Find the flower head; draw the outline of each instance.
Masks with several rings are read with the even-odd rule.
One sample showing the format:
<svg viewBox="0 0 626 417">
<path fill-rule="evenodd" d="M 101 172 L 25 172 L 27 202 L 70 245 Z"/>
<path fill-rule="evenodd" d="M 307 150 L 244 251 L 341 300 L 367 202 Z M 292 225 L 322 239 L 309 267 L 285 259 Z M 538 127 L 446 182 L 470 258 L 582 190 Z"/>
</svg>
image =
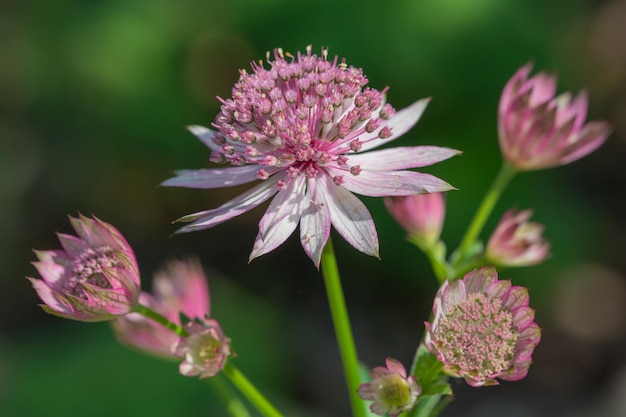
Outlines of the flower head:
<svg viewBox="0 0 626 417">
<path fill-rule="evenodd" d="M 607 122 L 593 121 L 585 124 L 588 102 L 586 92 L 580 92 L 574 99 L 569 92 L 555 97 L 556 77 L 541 72 L 528 80 L 532 65 L 528 64 L 518 70 L 505 86 L 500 100 L 498 112 L 498 123 L 500 147 L 505 159 L 516 168 L 523 171 L 538 170 L 567 164 L 583 157 L 597 149 L 605 140 L 611 131 Z"/>
<path fill-rule="evenodd" d="M 145 306 L 162 315 L 175 324 L 181 325 L 180 313 L 191 319 L 204 317 L 210 313 L 209 291 L 206 277 L 199 260 L 172 260 L 155 274 L 153 282 L 153 295 L 143 292 L 139 296 L 140 303 Z M 131 313 L 117 319 L 114 323 L 115 333 L 121 343 L 160 357 L 173 359 L 177 357 L 172 352 L 172 347 L 179 337 L 176 333 L 160 324 L 138 313 Z"/>
<path fill-rule="evenodd" d="M 421 388 L 413 375 L 407 377 L 407 371 L 402 364 L 396 360 L 391 358 L 386 358 L 386 367 L 376 367 L 370 372 L 372 380 L 359 386 L 358 393 L 360 398 L 365 400 L 374 401 L 370 406 L 370 410 L 377 415 L 383 415 L 388 414 L 393 417 L 397 416 L 400 413 L 412 409 L 416 402 L 418 396 L 421 392 Z"/>
<path fill-rule="evenodd" d="M 429 245 L 436 243 L 439 239 L 445 215 L 445 201 L 442 193 L 428 193 L 408 196 L 398 196 L 385 198 L 385 203 L 388 210 L 396 220 L 410 236 L 415 237 L 422 240 Z"/>
<path fill-rule="evenodd" d="M 509 210 L 504 215 L 489 239 L 486 250 L 486 257 L 488 261 L 496 265 L 507 266 L 525 266 L 534 265 L 543 262 L 549 255 L 550 244 L 543 239 L 542 234 L 544 226 L 540 224 L 528 221 L 532 214 L 532 211 L 528 210 L 517 212 L 513 210 Z"/>
<path fill-rule="evenodd" d="M 531 363 L 531 355 L 540 339 L 540 329 L 534 321 L 534 311 L 528 306 L 529 298 L 527 288 L 511 285 L 510 281 L 498 280 L 495 268 L 487 267 L 468 272 L 464 278 L 451 282 L 447 281 L 440 287 L 434 302 L 432 323 L 426 323 L 425 343 L 430 352 L 436 355 L 444 365 L 444 370 L 449 374 L 456 377 L 462 377 L 472 386 L 494 385 L 499 383 L 494 378 L 512 381 L 524 378 Z"/>
<path fill-rule="evenodd" d="M 378 256 L 378 238 L 372 218 L 365 205 L 351 193 L 373 196 L 407 195 L 451 190 L 451 185 L 431 175 L 408 170 L 433 164 L 458 154 L 455 150 L 437 147 L 402 147 L 374 152 L 362 153 L 392 141 L 408 131 L 420 118 L 429 100 L 421 100 L 398 112 L 385 102 L 386 89 L 380 91 L 366 86 L 368 81 L 361 70 L 350 66 L 336 57 L 329 62 L 326 49 L 320 56 L 312 54 L 310 46 L 304 54 L 284 54 L 281 49 L 274 50 L 274 61 L 267 57 L 269 68 L 253 62 L 251 74 L 242 70 L 239 80 L 232 89 L 232 98 L 224 100 L 211 130 L 200 126 L 193 126 L 189 129 L 212 150 L 211 162 L 227 164 L 229 168 L 182 171 L 175 177 L 165 181 L 162 185 L 196 188 L 214 188 L 239 185 L 257 180 L 262 181 L 248 191 L 217 208 L 185 216 L 178 220 L 192 223 L 178 230 L 185 232 L 213 227 L 252 209 L 267 200 L 274 197 L 261 221 L 250 259 L 268 253 L 280 245 L 300 226 L 300 239 L 306 253 L 318 266 L 322 250 L 329 236 L 331 225 L 355 248 L 369 255 Z"/>
<path fill-rule="evenodd" d="M 184 327 L 189 336 L 180 338 L 172 350 L 175 356 L 183 358 L 183 362 L 179 366 L 180 373 L 186 376 L 198 376 L 201 378 L 211 377 L 217 374 L 224 366 L 231 353 L 228 338 L 226 338 L 218 322 L 214 319 L 207 317 L 190 322 Z"/>
<path fill-rule="evenodd" d="M 34 263 L 43 280 L 28 278 L 44 303 L 41 307 L 48 313 L 62 317 L 87 322 L 110 320 L 128 313 L 136 305 L 140 290 L 140 276 L 134 253 L 120 232 L 111 225 L 96 218 L 90 218 L 80 215 L 78 219 L 70 217 L 70 221 L 78 236 L 58 234 L 63 250 L 35 251 L 39 261 Z"/>
</svg>

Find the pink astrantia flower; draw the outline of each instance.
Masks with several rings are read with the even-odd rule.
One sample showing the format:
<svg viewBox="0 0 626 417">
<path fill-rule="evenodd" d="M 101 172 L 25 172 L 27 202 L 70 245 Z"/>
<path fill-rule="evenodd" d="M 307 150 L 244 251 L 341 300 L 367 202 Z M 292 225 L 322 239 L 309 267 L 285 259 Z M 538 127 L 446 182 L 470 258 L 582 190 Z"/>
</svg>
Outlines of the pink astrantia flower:
<svg viewBox="0 0 626 417">
<path fill-rule="evenodd" d="M 171 261 L 155 274 L 153 282 L 153 295 L 144 292 L 140 293 L 139 302 L 143 305 L 162 315 L 175 324 L 181 325 L 180 313 L 192 319 L 203 317 L 210 314 L 210 303 L 207 279 L 199 261 L 195 260 L 177 260 Z M 172 352 L 172 347 L 179 337 L 176 333 L 160 324 L 138 313 L 131 313 L 119 318 L 114 323 L 115 332 L 121 343 L 154 355 L 171 359 L 177 358 Z"/>
<path fill-rule="evenodd" d="M 528 221 L 532 215 L 532 210 L 527 210 L 516 212 L 513 210 L 509 210 L 504 215 L 489 239 L 486 250 L 486 257 L 488 261 L 496 265 L 509 266 L 526 266 L 538 264 L 544 261 L 549 255 L 550 244 L 543 239 L 542 234 L 544 228 L 541 224 Z"/>
<path fill-rule="evenodd" d="M 48 313 L 62 317 L 87 322 L 110 320 L 127 313 L 133 309 L 137 302 L 140 290 L 140 275 L 133 251 L 120 232 L 112 226 L 94 217 L 93 219 L 80 215 L 78 219 L 70 217 L 70 222 L 79 237 L 59 233 L 58 237 L 64 250 L 35 251 L 39 261 L 34 263 L 43 280 L 28 278 L 44 303 L 41 307 Z"/>
<path fill-rule="evenodd" d="M 540 340 L 540 329 L 534 321 L 534 310 L 528 306 L 529 298 L 527 288 L 512 286 L 509 280 L 498 280 L 495 268 L 487 267 L 468 272 L 464 278 L 450 282 L 446 281 L 440 288 L 434 301 L 432 323 L 426 323 L 425 345 L 444 365 L 444 371 L 455 377 L 462 377 L 472 386 L 494 385 L 498 383 L 495 378 L 511 381 L 519 380 L 525 377 L 531 362 L 531 355 Z"/>
<path fill-rule="evenodd" d="M 429 245 L 436 243 L 439 239 L 442 228 L 445 215 L 445 201 L 442 193 L 430 193 L 405 196 L 388 197 L 384 199 L 387 209 L 408 234 L 422 240 Z"/>
<path fill-rule="evenodd" d="M 532 66 L 528 64 L 516 72 L 505 86 L 499 103 L 498 116 L 499 142 L 504 158 L 512 165 L 522 171 L 537 170 L 564 165 L 579 159 L 594 151 L 605 141 L 611 130 L 607 122 L 593 121 L 585 124 L 588 102 L 586 92 L 582 91 L 574 99 L 569 92 L 555 97 L 556 77 L 542 72 L 528 79 Z"/>
<path fill-rule="evenodd" d="M 211 161 L 231 165 L 227 168 L 181 171 L 161 185 L 195 188 L 214 188 L 238 185 L 258 180 L 262 181 L 248 191 L 217 208 L 185 216 L 178 220 L 191 223 L 177 232 L 186 232 L 209 228 L 233 218 L 274 197 L 261 221 L 250 259 L 268 253 L 280 245 L 300 226 L 300 239 L 306 253 L 318 266 L 322 250 L 329 237 L 331 225 L 355 248 L 369 255 L 378 256 L 378 238 L 372 218 L 365 206 L 352 192 L 367 196 L 407 195 L 450 190 L 451 185 L 431 175 L 408 170 L 433 164 L 459 154 L 455 150 L 433 146 L 403 147 L 363 153 L 397 139 L 417 123 L 429 100 L 421 100 L 398 112 L 385 102 L 386 92 L 365 87 L 368 81 L 361 69 L 352 67 L 336 58 L 329 62 L 325 48 L 320 56 L 312 54 L 310 46 L 305 53 L 294 56 L 275 49 L 273 62 L 268 56 L 269 70 L 254 62 L 252 74 L 242 70 L 240 78 L 232 90 L 232 98 L 225 100 L 211 130 L 200 126 L 191 126 L 189 130 L 212 150 Z"/>
<path fill-rule="evenodd" d="M 374 402 L 370 405 L 370 410 L 377 415 L 383 415 L 388 414 L 392 417 L 396 416 L 402 412 L 411 410 L 415 404 L 418 396 L 421 392 L 421 388 L 414 376 L 408 376 L 405 367 L 398 361 L 391 358 L 386 358 L 386 367 L 376 367 L 370 371 L 372 380 L 367 383 L 361 384 L 358 389 L 358 394 L 361 399 Z"/>
<path fill-rule="evenodd" d="M 189 336 L 180 338 L 172 350 L 175 356 L 183 358 L 183 362 L 180 365 L 179 370 L 182 375 L 189 376 L 198 376 L 201 378 L 211 377 L 217 374 L 224 366 L 231 353 L 228 338 L 224 335 L 220 325 L 217 321 L 208 317 L 190 322 L 184 327 Z"/>
</svg>

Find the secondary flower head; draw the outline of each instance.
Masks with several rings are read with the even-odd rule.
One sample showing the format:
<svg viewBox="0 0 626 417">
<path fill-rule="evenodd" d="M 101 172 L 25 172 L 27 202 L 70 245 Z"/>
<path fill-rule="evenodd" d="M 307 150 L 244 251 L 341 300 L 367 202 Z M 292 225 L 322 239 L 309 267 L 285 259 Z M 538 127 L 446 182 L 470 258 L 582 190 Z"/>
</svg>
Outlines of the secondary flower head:
<svg viewBox="0 0 626 417">
<path fill-rule="evenodd" d="M 217 208 L 185 216 L 178 220 L 192 223 L 179 229 L 179 233 L 212 227 L 250 210 L 269 199 L 273 199 L 261 221 L 250 259 L 271 251 L 280 245 L 300 226 L 300 239 L 306 253 L 318 266 L 322 250 L 329 236 L 331 225 L 355 248 L 369 255 L 378 256 L 378 238 L 372 218 L 365 205 L 351 193 L 373 196 L 407 195 L 451 190 L 451 185 L 431 175 L 408 170 L 433 164 L 458 154 L 456 150 L 430 146 L 393 148 L 375 152 L 361 153 L 390 142 L 408 131 L 420 118 L 429 100 L 421 100 L 398 112 L 385 102 L 386 89 L 380 91 L 366 86 L 368 81 L 361 69 L 348 66 L 344 60 L 328 59 L 326 48 L 319 56 L 312 54 L 310 46 L 305 54 L 289 55 L 278 49 L 274 51 L 274 60 L 267 56 L 268 69 L 260 63 L 252 63 L 252 73 L 241 70 L 239 80 L 232 89 L 232 98 L 224 100 L 211 130 L 200 126 L 193 126 L 189 129 L 212 150 L 211 162 L 227 164 L 229 168 L 181 171 L 175 177 L 165 181 L 162 185 L 196 188 L 214 188 L 238 185 L 258 180 L 262 181 L 248 191 Z"/>
<path fill-rule="evenodd" d="M 440 288 L 434 301 L 432 323 L 426 323 L 425 345 L 444 365 L 444 371 L 455 377 L 462 377 L 472 386 L 494 385 L 499 383 L 494 378 L 512 381 L 524 378 L 531 363 L 531 355 L 540 339 L 540 329 L 534 321 L 534 310 L 528 306 L 529 298 L 527 288 L 512 286 L 509 280 L 498 280 L 495 268 L 485 267 L 470 272 L 463 278 L 452 282 L 446 281 Z"/>
<path fill-rule="evenodd" d="M 34 263 L 43 280 L 28 278 L 44 303 L 41 307 L 48 313 L 62 317 L 87 322 L 110 320 L 128 313 L 136 305 L 140 290 L 140 275 L 133 251 L 120 232 L 111 225 L 96 218 L 90 218 L 80 215 L 78 219 L 70 217 L 70 221 L 78 236 L 58 234 L 63 250 L 35 251 L 39 261 Z"/>
<path fill-rule="evenodd" d="M 180 365 L 179 370 L 182 375 L 189 376 L 198 376 L 201 378 L 211 377 L 217 374 L 224 366 L 231 353 L 229 343 L 229 339 L 225 337 L 219 323 L 214 319 L 207 317 L 190 322 L 184 327 L 189 336 L 180 338 L 172 350 L 175 356 L 183 358 L 183 362 Z"/>
<path fill-rule="evenodd" d="M 509 210 L 504 215 L 489 239 L 486 250 L 486 257 L 488 261 L 496 265 L 507 266 L 525 266 L 534 265 L 543 262 L 549 255 L 550 244 L 543 239 L 542 234 L 544 228 L 541 224 L 529 221 L 532 214 L 532 210 L 527 210 L 516 212 L 513 210 Z"/>
<path fill-rule="evenodd" d="M 189 318 L 201 318 L 210 314 L 209 290 L 206 276 L 199 261 L 195 260 L 172 260 L 155 274 L 153 282 L 153 295 L 143 292 L 139 296 L 140 303 L 145 306 L 162 315 L 175 324 L 181 325 L 180 313 Z M 114 323 L 115 333 L 121 343 L 160 357 L 173 359 L 177 357 L 171 351 L 174 343 L 178 340 L 179 336 L 171 330 L 139 313 L 131 313 L 117 319 Z"/>
<path fill-rule="evenodd" d="M 402 412 L 411 410 L 415 404 L 418 396 L 421 392 L 421 388 L 413 375 L 407 377 L 407 371 L 402 364 L 396 360 L 391 358 L 386 358 L 386 367 L 376 367 L 370 372 L 372 380 L 359 386 L 358 393 L 360 398 L 365 400 L 374 401 L 370 406 L 370 410 L 377 415 L 383 415 L 388 414 L 393 417 Z"/>
<path fill-rule="evenodd" d="M 498 112 L 498 123 L 500 147 L 504 157 L 510 164 L 522 171 L 538 170 L 567 164 L 583 157 L 597 149 L 609 135 L 610 128 L 607 122 L 593 121 L 585 124 L 588 102 L 586 93 L 582 91 L 574 99 L 569 92 L 555 97 L 556 78 L 543 72 L 536 74 L 533 78 L 528 78 L 532 65 L 528 64 L 518 70 L 505 86 L 500 100 Z"/>
<path fill-rule="evenodd" d="M 396 220 L 410 236 L 418 238 L 431 245 L 438 241 L 442 228 L 445 215 L 445 201 L 442 193 L 429 193 L 407 196 L 401 196 L 385 198 L 385 203 L 388 210 Z"/>
</svg>

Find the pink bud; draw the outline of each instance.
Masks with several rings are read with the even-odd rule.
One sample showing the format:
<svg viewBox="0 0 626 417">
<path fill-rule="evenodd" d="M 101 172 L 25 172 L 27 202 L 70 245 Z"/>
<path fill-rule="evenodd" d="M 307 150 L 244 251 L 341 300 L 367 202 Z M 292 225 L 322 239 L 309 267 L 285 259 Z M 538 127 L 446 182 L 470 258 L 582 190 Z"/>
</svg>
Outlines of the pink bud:
<svg viewBox="0 0 626 417">
<path fill-rule="evenodd" d="M 549 257 L 549 252 L 550 244 L 543 239 L 542 235 L 543 229 L 543 225 L 528 221 L 532 214 L 532 211 L 528 210 L 517 212 L 513 210 L 508 210 L 500 221 L 489 240 L 487 244 L 486 253 L 486 257 L 489 262 L 496 265 L 507 266 L 526 266 L 538 264 L 542 262 Z"/>
<path fill-rule="evenodd" d="M 34 264 L 44 280 L 28 278 L 44 303 L 42 307 L 47 313 L 70 319 L 89 322 L 110 320 L 130 312 L 135 306 L 138 300 L 140 289 L 140 275 L 133 251 L 119 231 L 109 224 L 94 217 L 93 219 L 80 215 L 78 219 L 70 217 L 70 221 L 78 236 L 58 234 L 63 250 L 43 251 L 35 251 L 39 261 Z"/>
<path fill-rule="evenodd" d="M 385 203 L 388 210 L 399 224 L 400 224 L 411 237 L 415 237 L 422 240 L 427 244 L 431 245 L 437 242 L 439 239 L 445 215 L 445 202 L 442 193 L 429 193 L 416 195 L 391 197 L 385 198 Z"/>
<path fill-rule="evenodd" d="M 500 148 L 505 159 L 516 168 L 523 171 L 537 170 L 564 165 L 584 157 L 601 146 L 610 133 L 611 129 L 608 123 L 601 121 L 592 121 L 585 124 L 588 103 L 587 94 L 583 91 L 574 98 L 568 93 L 555 97 L 556 77 L 542 72 L 528 79 L 532 65 L 528 64 L 516 72 L 506 85 L 501 96 L 498 112 L 498 124 Z"/>
</svg>

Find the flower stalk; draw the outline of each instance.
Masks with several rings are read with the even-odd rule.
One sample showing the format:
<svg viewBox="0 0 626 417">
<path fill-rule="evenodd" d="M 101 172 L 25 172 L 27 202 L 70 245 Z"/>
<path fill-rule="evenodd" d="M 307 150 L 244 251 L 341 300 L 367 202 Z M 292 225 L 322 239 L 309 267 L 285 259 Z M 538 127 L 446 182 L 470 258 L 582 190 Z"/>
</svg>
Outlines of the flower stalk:
<svg viewBox="0 0 626 417">
<path fill-rule="evenodd" d="M 455 269 L 464 264 L 468 259 L 471 250 L 498 200 L 512 179 L 518 171 L 512 165 L 503 160 L 503 165 L 487 193 L 485 195 L 461 242 L 453 264 Z"/>
<path fill-rule="evenodd" d="M 235 387 L 236 386 L 243 395 L 266 417 L 283 417 L 283 415 L 276 409 L 236 367 L 229 362 L 227 362 L 222 370 L 222 371 Z"/>
<path fill-rule="evenodd" d="M 322 252 L 321 261 L 321 267 L 332 317 L 340 352 L 354 417 L 366 417 L 364 404 L 357 394 L 357 389 L 360 384 L 358 357 L 353 337 L 344 296 L 340 280 L 340 276 L 332 243 L 330 236 Z"/>
<path fill-rule="evenodd" d="M 228 361 L 221 370 L 235 387 L 266 417 L 284 417 L 237 368 Z M 184 327 L 179 326 L 146 306 L 138 305 L 134 311 L 143 315 L 148 318 L 153 320 L 173 331 L 182 337 L 187 337 L 188 334 Z M 234 398 L 222 387 L 217 387 L 218 394 L 222 400 L 227 400 L 227 408 L 233 417 L 245 417 L 249 416 L 245 407 Z"/>
<path fill-rule="evenodd" d="M 186 337 L 188 335 L 184 328 L 174 323 L 168 319 L 164 316 L 160 314 L 148 307 L 140 304 L 138 304 L 133 311 L 142 315 L 158 323 L 172 331 L 181 337 Z"/>
</svg>

